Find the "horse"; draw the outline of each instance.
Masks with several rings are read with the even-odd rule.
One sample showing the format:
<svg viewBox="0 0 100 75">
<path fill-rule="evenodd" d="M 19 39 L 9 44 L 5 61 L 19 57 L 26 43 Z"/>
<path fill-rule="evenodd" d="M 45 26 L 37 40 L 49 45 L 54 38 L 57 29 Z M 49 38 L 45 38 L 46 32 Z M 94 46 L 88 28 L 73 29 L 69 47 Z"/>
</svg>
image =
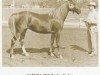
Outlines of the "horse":
<svg viewBox="0 0 100 75">
<path fill-rule="evenodd" d="M 60 35 L 63 28 L 64 22 L 67 16 L 69 11 L 76 12 L 78 14 L 82 13 L 81 12 L 80 8 L 77 5 L 73 0 L 69 0 L 67 1 L 57 8 L 56 8 L 52 11 L 49 12 L 51 13 L 41 14 L 37 13 L 28 11 L 23 11 L 15 13 L 12 14 L 9 19 L 9 27 L 11 32 L 13 36 L 13 38 L 11 40 L 10 54 L 10 58 L 13 58 L 14 57 L 13 52 L 14 54 L 13 50 L 15 46 L 15 44 L 17 40 L 19 41 L 23 52 L 22 54 L 26 56 L 28 56 L 28 54 L 25 49 L 24 45 L 24 41 L 25 35 L 27 30 L 29 29 L 37 33 L 44 34 L 51 34 L 51 44 L 49 52 L 50 56 L 54 56 L 54 42 L 56 42 L 56 47 L 57 45 L 58 52 L 57 52 L 59 56 L 58 57 L 62 59 L 63 58 L 60 51 L 60 47 L 59 44 L 60 46 L 59 40 L 60 42 Z"/>
</svg>

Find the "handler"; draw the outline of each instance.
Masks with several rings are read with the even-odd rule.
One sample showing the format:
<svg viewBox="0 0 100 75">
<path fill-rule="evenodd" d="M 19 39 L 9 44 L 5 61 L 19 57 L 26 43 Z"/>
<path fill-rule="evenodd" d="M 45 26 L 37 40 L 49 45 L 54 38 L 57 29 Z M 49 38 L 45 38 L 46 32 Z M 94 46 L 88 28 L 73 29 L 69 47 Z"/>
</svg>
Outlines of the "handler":
<svg viewBox="0 0 100 75">
<path fill-rule="evenodd" d="M 90 56 L 92 56 L 97 55 L 98 45 L 97 47 L 98 43 L 97 45 L 98 41 L 98 37 L 97 39 L 98 35 L 97 31 L 98 33 L 97 26 L 97 16 L 96 7 L 96 3 L 94 2 L 90 2 L 89 6 L 88 4 L 90 12 L 89 13 L 87 19 L 85 20 L 84 21 L 87 27 L 87 31 L 88 41 L 89 52 L 88 52 Z"/>
</svg>

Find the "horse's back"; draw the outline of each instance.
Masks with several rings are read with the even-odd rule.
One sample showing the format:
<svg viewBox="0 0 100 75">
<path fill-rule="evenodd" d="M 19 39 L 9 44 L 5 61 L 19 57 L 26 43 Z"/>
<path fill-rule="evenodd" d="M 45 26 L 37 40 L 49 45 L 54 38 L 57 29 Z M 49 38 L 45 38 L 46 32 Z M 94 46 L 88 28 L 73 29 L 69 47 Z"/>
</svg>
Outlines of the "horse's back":
<svg viewBox="0 0 100 75">
<path fill-rule="evenodd" d="M 36 12 L 25 11 L 21 11 L 23 12 L 13 13 L 11 16 L 15 17 L 13 18 L 17 20 L 23 18 L 25 19 L 26 17 L 26 19 L 31 18 L 36 18 L 42 21 L 48 22 L 49 20 L 53 18 L 52 15 L 47 14 L 49 13 L 44 14 L 34 13 Z"/>
<path fill-rule="evenodd" d="M 14 21 L 10 20 L 14 25 L 15 27 L 16 25 L 16 29 L 18 32 L 22 32 L 23 29 L 28 28 L 29 30 L 29 28 L 33 29 L 33 32 L 35 30 L 37 32 L 50 32 L 51 30 L 51 22 L 49 21 L 53 18 L 50 18 L 49 14 L 40 14 L 33 12 L 25 11 L 21 11 L 23 12 L 13 13 L 10 18 L 14 19 L 12 20 Z"/>
</svg>

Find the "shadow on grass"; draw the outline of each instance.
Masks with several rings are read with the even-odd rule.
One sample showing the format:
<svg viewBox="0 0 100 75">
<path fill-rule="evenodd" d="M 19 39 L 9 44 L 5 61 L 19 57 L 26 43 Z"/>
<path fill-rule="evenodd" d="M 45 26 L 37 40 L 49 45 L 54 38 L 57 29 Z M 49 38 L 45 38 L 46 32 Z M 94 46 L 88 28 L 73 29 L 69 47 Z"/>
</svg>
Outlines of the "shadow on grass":
<svg viewBox="0 0 100 75">
<path fill-rule="evenodd" d="M 89 52 L 87 50 L 79 46 L 75 45 L 70 45 L 71 47 L 71 49 L 76 50 L 82 51 L 85 52 Z"/>
<path fill-rule="evenodd" d="M 40 53 L 44 52 L 49 53 L 49 49 L 51 48 L 43 48 L 39 49 L 35 48 L 25 48 L 28 53 Z M 14 54 L 22 54 L 22 49 L 20 48 L 15 48 L 14 50 Z M 10 49 L 9 50 L 8 48 L 7 53 L 10 53 Z"/>
</svg>

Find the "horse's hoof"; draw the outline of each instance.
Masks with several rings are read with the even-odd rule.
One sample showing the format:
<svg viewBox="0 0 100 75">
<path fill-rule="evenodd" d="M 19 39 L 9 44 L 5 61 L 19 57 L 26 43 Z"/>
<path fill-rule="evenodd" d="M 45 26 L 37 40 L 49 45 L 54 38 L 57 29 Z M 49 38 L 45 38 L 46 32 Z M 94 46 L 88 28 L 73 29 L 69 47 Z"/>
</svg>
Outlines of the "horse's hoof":
<svg viewBox="0 0 100 75">
<path fill-rule="evenodd" d="M 14 55 L 10 55 L 10 58 L 13 59 L 14 59 Z"/>
<path fill-rule="evenodd" d="M 55 55 L 53 53 L 49 53 L 51 54 L 49 55 L 53 57 Z"/>
<path fill-rule="evenodd" d="M 26 56 L 30 55 L 27 53 L 22 53 L 22 55 Z"/>
<path fill-rule="evenodd" d="M 58 56 L 61 58 L 59 59 L 63 59 L 63 56 L 62 55 Z"/>
</svg>

